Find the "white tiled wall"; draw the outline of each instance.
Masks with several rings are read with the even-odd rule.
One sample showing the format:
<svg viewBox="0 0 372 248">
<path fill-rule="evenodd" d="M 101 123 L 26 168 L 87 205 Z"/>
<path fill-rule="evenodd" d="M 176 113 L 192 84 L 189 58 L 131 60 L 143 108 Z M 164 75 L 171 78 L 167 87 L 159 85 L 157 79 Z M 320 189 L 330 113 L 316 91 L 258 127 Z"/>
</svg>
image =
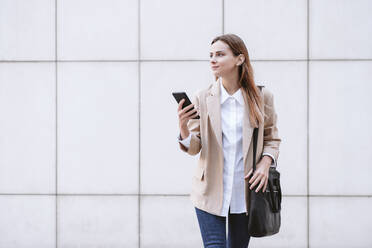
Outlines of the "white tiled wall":
<svg viewBox="0 0 372 248">
<path fill-rule="evenodd" d="M 372 56 L 371 38 L 372 34 L 372 21 L 371 17 L 372 1 L 368 0 L 309 0 L 310 21 L 309 25 L 310 59 L 366 59 L 370 60 Z"/>
<path fill-rule="evenodd" d="M 57 0 L 57 52 L 59 60 L 134 60 L 138 58 L 138 7 L 137 0 L 61 0 Z"/>
<path fill-rule="evenodd" d="M 55 59 L 55 1 L 47 0 L 0 0 L 0 60 L 34 60 L 38 61 L 43 60 L 51 60 Z"/>
<path fill-rule="evenodd" d="M 138 196 L 83 196 L 78 195 L 74 196 L 64 196 L 58 197 L 57 229 L 58 241 L 57 243 L 58 247 L 138 247 Z"/>
<path fill-rule="evenodd" d="M 199 89 L 207 87 L 214 79 L 209 68 L 208 58 L 210 43 L 214 37 L 223 33 L 236 33 L 246 42 L 258 84 L 263 84 L 274 93 L 274 101 L 278 116 L 278 128 L 282 141 L 278 163 L 283 188 L 282 223 L 280 234 L 263 238 L 251 238 L 250 247 L 330 247 L 372 247 L 371 230 L 372 187 L 370 166 L 372 159 L 372 101 L 370 96 L 372 75 L 372 0 L 280 0 L 276 1 L 210 0 L 206 1 L 138 0 L 0 0 L 0 248 L 29 248 L 112 247 L 146 248 L 203 247 L 194 207 L 189 200 L 192 174 L 199 156 L 189 156 L 180 150 L 176 139 L 178 134 L 177 105 L 172 96 L 172 91 L 185 91 L 191 96 Z"/>
<path fill-rule="evenodd" d="M 82 63 L 68 62 L 58 63 L 58 95 L 57 107 L 58 119 L 57 123 L 58 149 L 57 173 L 58 181 L 58 193 L 92 193 L 115 194 L 138 194 L 138 142 L 138 68 L 137 63 L 129 62 L 125 63 L 119 62 L 86 62 Z"/>
<path fill-rule="evenodd" d="M 142 227 L 140 232 L 141 238 L 141 247 L 148 248 L 158 247 L 169 248 L 180 247 L 178 248 L 199 247 L 203 247 L 200 231 L 196 228 L 198 224 L 194 208 L 189 200 L 188 196 L 143 196 L 141 200 L 141 219 L 140 223 Z"/>
<path fill-rule="evenodd" d="M 210 0 L 189 0 L 185 1 L 181 0 L 140 0 L 140 38 L 141 50 L 140 59 L 147 59 L 157 60 L 166 59 L 208 59 L 210 42 L 217 35 L 222 33 L 222 1 Z"/>
<path fill-rule="evenodd" d="M 56 182 L 55 173 L 56 145 L 56 124 L 55 115 L 56 99 L 55 66 L 51 62 L 35 63 L 16 63 L 0 62 L 0 193 L 7 194 L 20 194 L 24 193 L 49 194 L 54 194 Z"/>
<path fill-rule="evenodd" d="M 245 42 L 251 59 L 260 59 L 265 60 L 272 59 L 281 60 L 288 59 L 292 60 L 297 59 L 306 59 L 307 23 L 307 0 L 282 0 L 278 1 L 272 0 L 270 1 L 266 0 L 262 1 L 256 0 L 252 1 L 240 0 L 224 0 L 225 12 L 225 33 L 234 33 L 239 35 Z"/>
<path fill-rule="evenodd" d="M 310 118 L 309 124 L 310 140 L 309 146 L 310 158 L 309 174 L 310 184 L 310 193 L 320 195 L 372 195 L 372 188 L 370 167 L 372 159 L 372 131 L 368 129 L 372 128 L 372 100 L 371 96 L 372 88 L 372 61 L 339 61 L 335 62 L 323 61 L 310 62 L 310 106 L 309 110 Z"/>
<path fill-rule="evenodd" d="M 52 195 L 6 195 L 2 194 L 0 197 L 0 247 L 8 248 L 29 247 L 39 247 L 43 248 L 50 247 L 56 247 L 56 196 Z"/>
</svg>

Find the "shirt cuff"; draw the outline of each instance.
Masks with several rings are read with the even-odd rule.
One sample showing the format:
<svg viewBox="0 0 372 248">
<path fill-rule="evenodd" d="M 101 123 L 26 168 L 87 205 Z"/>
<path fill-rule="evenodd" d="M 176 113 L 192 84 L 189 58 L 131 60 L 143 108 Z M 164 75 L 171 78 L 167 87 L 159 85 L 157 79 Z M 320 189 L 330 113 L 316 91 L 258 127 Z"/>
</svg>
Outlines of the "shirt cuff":
<svg viewBox="0 0 372 248">
<path fill-rule="evenodd" d="M 191 134 L 192 136 L 191 132 L 188 137 L 182 140 L 181 137 L 181 135 L 178 136 L 178 141 L 182 144 L 187 148 L 189 148 L 191 139 Z"/>
<path fill-rule="evenodd" d="M 272 159 L 271 167 L 276 167 L 277 165 L 277 163 L 273 155 L 272 155 L 268 153 L 263 153 L 262 156 L 266 155 L 271 157 Z"/>
</svg>

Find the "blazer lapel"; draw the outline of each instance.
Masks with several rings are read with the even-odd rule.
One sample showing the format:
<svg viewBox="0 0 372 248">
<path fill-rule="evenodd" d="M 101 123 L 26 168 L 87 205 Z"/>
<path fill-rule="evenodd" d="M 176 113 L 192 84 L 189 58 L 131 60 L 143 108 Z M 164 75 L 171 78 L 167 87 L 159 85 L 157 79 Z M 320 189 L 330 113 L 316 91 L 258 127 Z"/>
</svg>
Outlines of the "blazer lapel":
<svg viewBox="0 0 372 248">
<path fill-rule="evenodd" d="M 246 94 L 244 90 L 242 90 L 243 96 L 245 102 L 243 118 L 243 125 L 242 132 L 243 136 L 242 141 L 243 157 L 243 161 L 244 165 L 247 163 L 245 162 L 247 158 L 248 152 L 252 137 L 253 131 L 253 129 L 250 123 L 249 118 L 249 107 Z"/>
<path fill-rule="evenodd" d="M 221 118 L 220 87 L 220 80 L 218 80 L 211 88 L 206 100 L 207 104 L 207 109 L 208 115 L 211 121 L 211 124 L 219 145 L 220 145 L 222 149 L 222 135 Z M 246 94 L 243 89 L 242 92 L 245 104 L 243 112 L 244 112 L 243 117 L 242 139 L 243 159 L 243 163 L 246 164 L 246 160 L 248 155 L 248 152 L 251 141 L 253 130 L 249 120 L 249 106 L 247 100 Z"/>
<path fill-rule="evenodd" d="M 218 142 L 222 149 L 222 136 L 221 117 L 221 113 L 220 92 L 220 79 L 213 84 L 212 88 L 211 88 L 206 100 L 207 104 L 207 110 L 209 118 L 210 118 L 212 127 Z"/>
</svg>

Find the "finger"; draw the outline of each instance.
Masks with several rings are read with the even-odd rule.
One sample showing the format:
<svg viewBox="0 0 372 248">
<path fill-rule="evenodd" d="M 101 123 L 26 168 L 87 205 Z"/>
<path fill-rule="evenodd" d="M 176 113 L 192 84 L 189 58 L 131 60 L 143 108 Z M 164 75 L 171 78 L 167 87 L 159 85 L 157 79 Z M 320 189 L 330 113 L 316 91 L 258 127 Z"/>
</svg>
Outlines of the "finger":
<svg viewBox="0 0 372 248">
<path fill-rule="evenodd" d="M 182 109 L 182 106 L 185 100 L 186 99 L 181 99 L 181 100 L 178 105 L 178 111 L 179 113 Z"/>
<path fill-rule="evenodd" d="M 256 170 L 253 175 L 251 179 L 250 178 L 249 183 L 251 183 L 260 175 L 256 172 L 258 171 Z"/>
<path fill-rule="evenodd" d="M 262 178 L 260 182 L 260 183 L 256 189 L 256 193 L 259 192 L 259 191 L 263 186 L 265 184 L 265 180 Z"/>
<path fill-rule="evenodd" d="M 255 181 L 251 184 L 250 189 L 252 189 L 260 182 L 261 178 L 259 177 L 257 177 Z"/>
<path fill-rule="evenodd" d="M 185 107 L 180 111 L 183 113 L 184 113 L 193 108 L 194 106 L 194 104 L 191 104 L 186 107 Z"/>
<path fill-rule="evenodd" d="M 195 114 L 191 116 L 191 118 L 195 118 L 195 117 L 199 116 L 198 112 L 195 113 Z"/>
<path fill-rule="evenodd" d="M 263 188 L 263 192 L 265 192 L 267 187 L 268 181 L 267 179 Z"/>
<path fill-rule="evenodd" d="M 197 110 L 195 109 L 193 110 L 192 110 L 188 112 L 185 113 L 186 118 L 187 117 L 191 117 L 193 115 L 197 114 Z"/>
<path fill-rule="evenodd" d="M 190 112 L 180 114 L 179 117 L 180 120 L 183 121 L 188 121 L 195 116 L 192 115 L 197 115 L 196 116 L 198 115 L 196 114 L 198 113 L 194 114 L 194 111 L 190 111 Z"/>
<path fill-rule="evenodd" d="M 249 179 L 248 178 L 251 174 L 252 173 L 252 169 L 250 169 L 248 173 L 245 177 L 245 179 Z"/>
<path fill-rule="evenodd" d="M 192 113 L 193 111 L 187 112 L 188 110 L 192 108 L 192 105 L 190 105 L 186 107 L 179 111 L 178 112 L 179 117 L 180 119 L 186 117 L 190 114 L 190 112 Z"/>
</svg>

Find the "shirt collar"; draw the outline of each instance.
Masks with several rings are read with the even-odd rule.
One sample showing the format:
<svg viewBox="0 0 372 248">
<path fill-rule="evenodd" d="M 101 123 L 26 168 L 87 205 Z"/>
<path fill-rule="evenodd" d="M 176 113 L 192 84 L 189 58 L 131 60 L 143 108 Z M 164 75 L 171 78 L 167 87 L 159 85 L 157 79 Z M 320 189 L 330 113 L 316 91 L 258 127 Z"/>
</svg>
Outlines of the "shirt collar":
<svg viewBox="0 0 372 248">
<path fill-rule="evenodd" d="M 221 100 L 221 104 L 223 104 L 230 96 L 232 97 L 240 103 L 240 105 L 244 106 L 244 101 L 243 96 L 241 90 L 241 88 L 234 93 L 233 95 L 229 95 L 229 94 L 224 87 L 221 81 L 220 82 Z"/>
</svg>

